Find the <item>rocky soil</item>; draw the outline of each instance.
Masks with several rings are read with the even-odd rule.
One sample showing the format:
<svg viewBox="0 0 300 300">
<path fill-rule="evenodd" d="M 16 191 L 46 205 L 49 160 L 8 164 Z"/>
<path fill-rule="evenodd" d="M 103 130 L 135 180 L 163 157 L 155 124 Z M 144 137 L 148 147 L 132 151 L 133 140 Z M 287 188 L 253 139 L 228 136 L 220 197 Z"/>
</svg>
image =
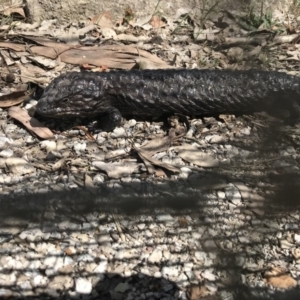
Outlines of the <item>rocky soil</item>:
<svg viewBox="0 0 300 300">
<path fill-rule="evenodd" d="M 90 69 L 94 71 L 107 71 L 117 64 L 116 68 L 127 69 L 131 66 L 143 68 L 172 67 L 234 69 L 255 68 L 282 71 L 299 76 L 298 15 L 294 5 L 293 14 L 274 9 L 271 16 L 264 12 L 256 23 L 255 15 L 249 18 L 249 11 L 232 13 L 222 10 L 216 10 L 200 21 L 195 20 L 183 9 L 172 16 L 150 15 L 148 20 L 137 20 L 131 11 L 117 24 L 106 14 L 104 19 L 95 17 L 92 22 L 47 20 L 33 24 L 13 20 L 15 13 L 22 17 L 22 9 L 10 8 L 10 22 L 4 22 L 2 16 L 0 51 L 1 56 L 0 169 L 0 298 L 6 299 L 204 299 L 299 299 L 300 292 L 299 165 L 300 158 L 299 143 L 300 124 L 290 124 L 288 116 L 259 113 L 251 115 L 221 115 L 198 119 L 175 117 L 164 120 L 124 120 L 123 124 L 112 132 L 91 132 L 82 120 L 58 120 L 44 119 L 32 113 L 40 92 L 38 86 L 45 86 L 55 77 L 68 70 Z M 104 63 L 88 55 L 90 49 L 101 49 L 101 47 L 132 47 L 122 56 L 115 56 L 110 51 L 102 52 Z M 61 49 L 63 41 L 68 47 L 59 55 L 49 53 L 54 49 Z M 21 105 L 27 115 L 20 117 L 20 111 L 7 108 Z M 73 50 L 86 51 L 74 61 Z M 32 129 L 37 120 L 44 123 L 44 128 Z M 26 91 L 35 86 L 37 91 L 29 97 Z"/>
</svg>

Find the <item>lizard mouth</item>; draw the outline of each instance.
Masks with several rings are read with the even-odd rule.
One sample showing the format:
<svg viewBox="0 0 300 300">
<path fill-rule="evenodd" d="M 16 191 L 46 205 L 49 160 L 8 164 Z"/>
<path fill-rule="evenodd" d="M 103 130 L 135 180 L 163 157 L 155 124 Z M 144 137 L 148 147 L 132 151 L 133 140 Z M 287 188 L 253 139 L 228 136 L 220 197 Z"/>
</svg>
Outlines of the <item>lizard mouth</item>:
<svg viewBox="0 0 300 300">
<path fill-rule="evenodd" d="M 36 112 L 40 115 L 46 117 L 59 118 L 63 117 L 67 118 L 78 117 L 84 117 L 93 115 L 94 110 L 93 112 L 90 109 L 86 110 L 82 110 L 84 109 L 79 110 L 77 106 L 71 107 L 73 106 L 61 106 L 61 107 L 49 105 L 48 101 L 44 100 L 45 99 L 40 99 L 36 107 Z"/>
<path fill-rule="evenodd" d="M 40 99 L 36 107 L 36 112 L 41 115 L 44 116 L 48 116 L 50 111 L 50 115 L 51 113 L 51 109 L 49 109 L 49 107 L 46 101 L 44 101 L 41 99 Z"/>
</svg>

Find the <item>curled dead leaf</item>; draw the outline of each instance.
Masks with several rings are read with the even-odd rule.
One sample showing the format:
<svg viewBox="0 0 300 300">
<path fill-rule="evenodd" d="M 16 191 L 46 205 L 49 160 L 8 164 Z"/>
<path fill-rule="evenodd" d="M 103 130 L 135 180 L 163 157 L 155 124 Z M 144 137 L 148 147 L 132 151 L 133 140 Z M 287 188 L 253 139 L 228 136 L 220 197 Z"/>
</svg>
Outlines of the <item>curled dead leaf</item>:
<svg viewBox="0 0 300 300">
<path fill-rule="evenodd" d="M 112 19 L 111 21 L 111 16 L 110 12 L 106 12 L 95 15 L 91 20 L 91 24 L 95 24 L 101 27 L 102 28 L 112 28 L 113 26 Z"/>
<path fill-rule="evenodd" d="M 292 276 L 288 274 L 288 270 L 284 268 L 278 267 L 273 267 L 272 269 L 267 271 L 264 274 L 264 278 L 265 276 L 267 283 L 276 288 L 285 289 L 290 289 L 296 286 L 297 286 L 297 282 Z"/>
<path fill-rule="evenodd" d="M 13 15 L 14 14 L 18 15 L 25 19 L 26 18 L 23 8 L 19 7 L 8 7 L 10 8 L 6 8 L 3 12 L 4 15 L 9 16 Z"/>
<path fill-rule="evenodd" d="M 191 285 L 188 289 L 187 293 L 189 297 L 190 300 L 197 300 L 203 298 L 209 294 L 209 292 L 207 288 L 203 285 Z"/>
<path fill-rule="evenodd" d="M 220 113 L 219 118 L 225 122 L 225 124 L 229 124 L 234 122 L 235 118 L 235 115 L 231 115 L 221 114 Z"/>
<path fill-rule="evenodd" d="M 19 66 L 21 73 L 21 81 L 24 83 L 31 82 L 40 83 L 44 84 L 49 82 L 49 79 L 45 77 L 44 78 L 45 72 L 43 69 L 33 65 L 29 64 L 24 65 L 20 64 L 17 65 Z"/>
<path fill-rule="evenodd" d="M 174 148 L 177 152 L 178 150 L 178 155 L 183 159 L 200 167 L 205 167 L 210 168 L 219 166 L 219 160 L 214 158 L 209 154 L 203 151 L 202 151 L 191 145 L 186 144 L 186 145 L 179 146 Z"/>
<path fill-rule="evenodd" d="M 92 164 L 94 167 L 100 170 L 105 171 L 110 178 L 119 178 L 131 175 L 133 173 L 137 173 L 139 169 L 140 166 L 141 165 L 133 162 L 113 163 L 107 163 L 100 161 L 94 161 Z"/>
<path fill-rule="evenodd" d="M 33 92 L 33 90 L 28 92 L 26 91 L 28 90 L 23 90 L 19 91 L 15 91 L 11 93 L 6 95 L 0 96 L 0 107 L 4 108 L 5 107 L 10 107 L 21 103 L 30 96 Z"/>
<path fill-rule="evenodd" d="M 23 175 L 30 174 L 35 172 L 35 170 L 34 166 L 24 159 L 23 158 L 13 157 L 8 157 L 10 158 L 6 158 L 5 162 L 6 166 L 10 171 L 12 173 L 16 175 Z"/>
<path fill-rule="evenodd" d="M 17 120 L 25 126 L 29 131 L 33 132 L 38 136 L 41 138 L 46 139 L 53 139 L 54 137 L 53 133 L 48 128 L 43 126 L 38 120 L 29 116 L 27 111 L 22 109 L 22 108 L 15 106 L 9 108 L 8 113 L 9 116 Z"/>
<path fill-rule="evenodd" d="M 153 28 L 160 28 L 166 26 L 166 23 L 162 21 L 162 20 L 159 16 L 155 15 L 151 18 L 151 19 L 149 23 L 151 24 Z"/>
<path fill-rule="evenodd" d="M 168 149 L 172 143 L 173 139 L 171 137 L 167 136 L 166 136 L 162 138 L 156 138 L 146 142 L 146 143 L 141 146 L 142 150 L 147 151 L 148 154 L 151 155 L 155 154 L 155 153 L 164 151 Z"/>
<path fill-rule="evenodd" d="M 131 45 L 104 45 L 94 48 L 81 46 L 75 47 L 61 43 L 57 43 L 49 40 L 34 39 L 30 38 L 43 46 L 34 46 L 30 48 L 32 53 L 55 59 L 59 57 L 62 62 L 78 65 L 88 64 L 96 66 L 101 66 L 105 65 L 109 68 L 126 69 L 132 69 L 135 64 L 137 59 L 141 59 L 144 61 L 149 61 L 158 69 L 174 68 L 174 67 L 165 62 L 155 55 Z M 21 47 L 17 44 L 11 43 L 0 42 L 0 47 L 10 49 L 15 49 L 15 51 L 26 51 L 25 46 Z"/>
<path fill-rule="evenodd" d="M 150 154 L 146 151 L 140 148 L 134 147 L 140 157 L 144 162 L 150 174 L 152 174 L 154 169 L 152 165 L 158 166 L 164 169 L 166 169 L 174 173 L 179 173 L 180 171 L 180 169 L 178 167 L 174 166 L 171 164 L 165 163 L 151 157 L 152 155 Z"/>
<path fill-rule="evenodd" d="M 67 159 L 63 158 L 57 161 L 57 162 L 52 165 L 52 171 L 56 171 L 61 169 L 65 166 L 66 162 L 66 160 Z"/>
<path fill-rule="evenodd" d="M 282 275 L 275 277 L 271 277 L 267 278 L 267 282 L 272 286 L 276 288 L 286 289 L 290 289 L 296 286 L 297 286 L 297 282 L 294 278 L 287 274 L 283 275 Z"/>
</svg>

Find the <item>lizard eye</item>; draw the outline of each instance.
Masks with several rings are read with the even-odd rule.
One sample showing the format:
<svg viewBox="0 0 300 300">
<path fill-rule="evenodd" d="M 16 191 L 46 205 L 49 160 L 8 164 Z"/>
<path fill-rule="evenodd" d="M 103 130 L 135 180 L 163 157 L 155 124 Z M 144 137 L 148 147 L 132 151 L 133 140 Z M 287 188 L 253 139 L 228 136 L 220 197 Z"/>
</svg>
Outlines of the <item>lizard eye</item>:
<svg viewBox="0 0 300 300">
<path fill-rule="evenodd" d="M 69 102 L 69 98 L 65 98 L 61 100 L 64 104 L 65 103 Z"/>
</svg>

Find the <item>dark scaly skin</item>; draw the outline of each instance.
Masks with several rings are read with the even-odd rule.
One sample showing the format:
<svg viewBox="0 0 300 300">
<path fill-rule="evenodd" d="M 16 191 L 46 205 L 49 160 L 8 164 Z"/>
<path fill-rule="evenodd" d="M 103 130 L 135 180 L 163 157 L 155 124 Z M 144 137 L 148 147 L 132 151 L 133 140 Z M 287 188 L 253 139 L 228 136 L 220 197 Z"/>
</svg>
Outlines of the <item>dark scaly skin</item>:
<svg viewBox="0 0 300 300">
<path fill-rule="evenodd" d="M 56 118 L 73 117 L 90 117 L 97 116 L 105 130 L 111 130 L 120 124 L 121 117 L 132 116 L 143 118 L 170 115 L 176 113 L 195 116 L 210 115 L 221 113 L 236 113 L 262 111 L 271 111 L 275 109 L 288 109 L 292 115 L 299 116 L 300 90 L 300 82 L 299 77 L 278 72 L 256 71 L 206 70 L 168 69 L 166 70 L 120 71 L 95 73 L 89 72 L 73 72 L 62 75 L 54 80 L 45 90 L 37 106 L 37 112 L 43 116 Z"/>
</svg>

